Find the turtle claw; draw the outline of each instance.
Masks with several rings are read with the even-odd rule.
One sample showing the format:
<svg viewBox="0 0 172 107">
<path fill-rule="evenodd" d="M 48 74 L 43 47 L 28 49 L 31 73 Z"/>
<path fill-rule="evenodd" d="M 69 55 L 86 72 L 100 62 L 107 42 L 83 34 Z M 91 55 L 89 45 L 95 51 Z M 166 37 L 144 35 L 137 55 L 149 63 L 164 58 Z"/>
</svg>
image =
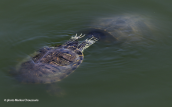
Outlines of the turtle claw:
<svg viewBox="0 0 172 107">
<path fill-rule="evenodd" d="M 89 39 L 86 39 L 85 42 L 86 42 L 90 45 L 94 44 L 97 40 L 98 42 L 98 38 L 97 38 L 93 36 Z"/>
<path fill-rule="evenodd" d="M 76 35 L 71 37 L 72 40 L 76 40 L 84 37 L 85 35 L 86 34 L 82 35 L 82 32 L 78 37 L 76 33 Z"/>
<path fill-rule="evenodd" d="M 85 36 L 85 35 L 86 34 L 82 35 L 82 32 L 78 37 L 77 34 L 74 36 L 72 36 L 70 40 L 63 44 L 64 45 L 66 45 L 72 43 L 77 40 Z"/>
</svg>

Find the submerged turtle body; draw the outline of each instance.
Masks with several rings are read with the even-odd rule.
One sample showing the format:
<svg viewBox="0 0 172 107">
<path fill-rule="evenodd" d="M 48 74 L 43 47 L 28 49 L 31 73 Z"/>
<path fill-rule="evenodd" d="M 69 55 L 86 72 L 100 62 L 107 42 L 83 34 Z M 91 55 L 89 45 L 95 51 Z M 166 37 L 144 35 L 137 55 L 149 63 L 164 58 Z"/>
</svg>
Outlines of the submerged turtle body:
<svg viewBox="0 0 172 107">
<path fill-rule="evenodd" d="M 79 36 L 75 35 L 77 36 L 73 37 L 68 41 L 64 44 L 58 47 L 45 47 L 39 50 L 38 54 L 37 54 L 28 60 L 22 63 L 17 71 L 18 73 L 18 78 L 21 82 L 30 83 L 50 83 L 59 81 L 64 78 L 66 77 L 76 69 L 82 62 L 84 58 L 83 51 L 91 45 L 98 39 L 95 38 L 87 39 L 81 43 L 79 44 L 77 40 L 78 39 L 84 37 L 81 35 Z"/>
<path fill-rule="evenodd" d="M 152 26 L 148 20 L 145 20 L 146 18 L 140 16 L 132 15 L 121 15 L 123 16 L 118 16 L 114 17 L 98 19 L 92 24 L 90 29 L 85 32 L 82 32 L 87 34 L 87 38 L 91 39 L 87 39 L 81 43 L 76 42 L 78 39 L 83 37 L 82 35 L 73 37 L 68 41 L 64 44 L 58 47 L 47 47 L 40 49 L 40 50 L 37 55 L 34 56 L 28 60 L 22 63 L 21 64 L 19 68 L 17 70 L 18 75 L 18 79 L 22 81 L 22 82 L 33 83 L 50 83 L 59 81 L 64 78 L 66 77 L 76 69 L 82 62 L 84 57 L 83 52 L 83 51 L 98 40 L 104 40 L 109 42 L 120 41 L 120 42 L 127 41 L 139 41 L 144 39 L 147 34 L 148 28 L 149 30 Z"/>
<path fill-rule="evenodd" d="M 86 31 L 87 35 L 91 36 L 93 35 L 98 38 L 102 40 L 112 41 L 116 40 L 121 42 L 128 41 L 139 41 L 144 39 L 150 32 L 149 32 L 153 27 L 154 26 L 150 23 L 149 18 L 146 18 L 142 16 L 136 15 L 121 15 L 119 16 L 111 17 L 98 19 L 95 21 L 94 21 L 89 30 Z"/>
</svg>

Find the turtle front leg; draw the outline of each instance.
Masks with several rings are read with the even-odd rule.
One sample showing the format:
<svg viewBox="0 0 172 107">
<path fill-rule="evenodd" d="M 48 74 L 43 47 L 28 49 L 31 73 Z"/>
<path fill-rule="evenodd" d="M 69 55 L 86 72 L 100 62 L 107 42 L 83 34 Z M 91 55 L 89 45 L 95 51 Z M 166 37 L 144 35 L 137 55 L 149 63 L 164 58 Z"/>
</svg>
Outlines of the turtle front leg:
<svg viewBox="0 0 172 107">
<path fill-rule="evenodd" d="M 85 35 L 80 34 L 78 37 L 77 33 L 74 37 L 73 35 L 70 40 L 63 44 L 64 45 L 66 45 L 72 43 L 77 40 L 84 37 L 86 35 L 84 34 Z"/>
<path fill-rule="evenodd" d="M 98 38 L 97 38 L 93 36 L 92 38 L 88 39 L 86 39 L 86 40 L 79 44 L 78 49 L 83 52 L 84 50 L 93 44 L 97 41 L 98 41 Z"/>
</svg>

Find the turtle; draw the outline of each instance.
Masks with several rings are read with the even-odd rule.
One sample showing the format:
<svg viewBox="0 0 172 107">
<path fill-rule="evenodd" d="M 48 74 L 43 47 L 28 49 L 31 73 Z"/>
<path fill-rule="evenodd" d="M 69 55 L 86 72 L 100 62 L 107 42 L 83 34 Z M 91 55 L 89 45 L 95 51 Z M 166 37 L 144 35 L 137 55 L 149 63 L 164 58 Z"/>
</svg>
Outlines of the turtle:
<svg viewBox="0 0 172 107">
<path fill-rule="evenodd" d="M 23 83 L 30 83 L 47 84 L 56 82 L 60 81 L 64 78 L 66 77 L 74 71 L 83 61 L 84 57 L 83 51 L 90 46 L 95 43 L 98 39 L 94 37 L 88 38 L 86 39 L 82 42 L 78 42 L 78 39 L 82 38 L 86 35 L 79 35 L 79 37 L 76 33 L 76 35 L 71 37 L 70 40 L 59 46 L 53 47 L 49 47 L 47 46 L 40 49 L 35 55 L 24 61 L 20 64 L 16 71 L 17 71 L 17 79 Z"/>
<path fill-rule="evenodd" d="M 90 26 L 89 29 L 87 29 L 83 31 L 88 37 L 92 37 L 93 36 L 97 38 L 102 41 L 110 42 L 114 42 L 115 41 L 119 43 L 133 42 L 137 41 L 137 43 L 148 37 L 148 38 L 152 38 L 150 36 L 150 29 L 154 28 L 152 22 L 151 24 L 151 20 L 147 17 L 146 17 L 139 15 L 129 14 L 126 14 L 122 15 L 118 15 L 111 17 L 107 17 L 96 19 L 93 23 L 88 26 Z"/>
</svg>

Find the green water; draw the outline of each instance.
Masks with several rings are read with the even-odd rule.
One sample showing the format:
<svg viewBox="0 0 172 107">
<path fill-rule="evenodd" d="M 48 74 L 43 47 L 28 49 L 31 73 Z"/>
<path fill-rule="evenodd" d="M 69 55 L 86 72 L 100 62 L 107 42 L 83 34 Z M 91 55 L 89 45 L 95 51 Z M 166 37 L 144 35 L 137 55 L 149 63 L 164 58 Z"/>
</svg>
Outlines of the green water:
<svg viewBox="0 0 172 107">
<path fill-rule="evenodd" d="M 171 5 L 172 1 L 168 0 L 105 0 L 64 0 L 62 1 L 54 0 L 2 0 L 0 2 L 0 74 L 0 83 L 1 87 L 0 92 L 0 104 L 3 107 L 17 107 L 20 105 L 27 107 L 31 106 L 38 106 L 45 107 L 49 106 L 64 107 L 172 107 L 172 77 L 172 56 L 172 29 L 172 9 Z M 47 91 L 47 86 L 43 85 L 24 84 L 18 83 L 14 77 L 9 73 L 9 69 L 17 65 L 20 61 L 40 48 L 48 45 L 61 44 L 68 40 L 73 35 L 89 27 L 100 18 L 111 17 L 115 17 L 123 14 L 144 16 L 144 21 L 148 21 L 153 24 L 146 29 L 143 26 L 143 34 L 137 34 L 143 36 L 143 39 L 136 41 L 119 44 L 113 43 L 97 43 L 84 51 L 85 57 L 84 61 L 76 71 L 66 78 L 53 85 L 60 87 L 65 91 L 65 95 L 61 96 L 51 96 Z M 3 99 L 38 99 L 38 102 L 7 102 Z"/>
</svg>

